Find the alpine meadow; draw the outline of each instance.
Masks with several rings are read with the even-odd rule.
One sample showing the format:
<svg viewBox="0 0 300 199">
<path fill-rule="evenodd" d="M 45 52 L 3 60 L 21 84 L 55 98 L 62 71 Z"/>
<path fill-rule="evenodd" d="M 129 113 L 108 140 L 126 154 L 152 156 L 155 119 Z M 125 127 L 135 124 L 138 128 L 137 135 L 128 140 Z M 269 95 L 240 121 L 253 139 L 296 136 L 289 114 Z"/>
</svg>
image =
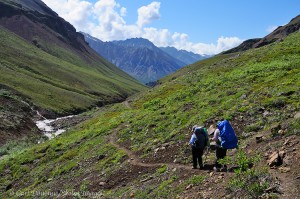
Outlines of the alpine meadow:
<svg viewBox="0 0 300 199">
<path fill-rule="evenodd" d="M 300 16 L 295 17 L 290 23 L 278 28 L 264 38 L 246 41 L 237 47 L 186 66 L 158 80 L 153 88 L 145 86 L 99 55 L 84 40 L 84 36 L 75 31 L 72 25 L 65 21 L 39 0 L 30 0 L 31 4 L 25 5 L 16 0 L 1 0 L 0 8 L 0 139 L 0 198 L 135 198 L 139 199 L 154 198 L 296 198 L 300 196 L 300 136 Z M 227 166 L 226 171 L 218 171 L 213 168 L 215 164 L 215 144 L 212 135 L 217 123 L 224 119 L 230 121 L 238 139 L 238 149 L 227 149 L 227 156 L 218 162 Z M 192 150 L 188 143 L 191 137 L 190 130 L 195 125 L 207 127 L 211 143 L 203 155 L 204 169 L 192 169 Z M 58 129 L 63 128 L 67 130 L 52 139 L 47 139 L 42 131 L 36 127 L 36 122 L 48 118 L 72 115 L 61 122 L 56 121 L 51 125 Z M 20 31 L 11 24 L 16 23 L 20 28 L 24 23 L 33 28 L 27 31 Z M 57 26 L 48 24 L 62 24 Z"/>
</svg>

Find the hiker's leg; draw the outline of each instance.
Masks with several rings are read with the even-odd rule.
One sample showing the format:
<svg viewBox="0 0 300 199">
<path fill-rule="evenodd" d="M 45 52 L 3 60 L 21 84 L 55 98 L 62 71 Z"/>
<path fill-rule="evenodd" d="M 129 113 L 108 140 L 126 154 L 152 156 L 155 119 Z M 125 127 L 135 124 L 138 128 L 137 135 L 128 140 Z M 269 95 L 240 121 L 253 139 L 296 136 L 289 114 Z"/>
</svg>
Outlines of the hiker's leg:
<svg viewBox="0 0 300 199">
<path fill-rule="evenodd" d="M 193 168 L 197 168 L 197 150 L 193 148 L 192 147 L 192 152 L 193 164 Z"/>
<path fill-rule="evenodd" d="M 223 148 L 218 146 L 216 150 L 216 159 L 217 157 L 216 163 L 216 167 L 219 168 L 221 167 L 221 164 L 217 161 L 223 158 L 226 156 L 226 150 L 225 152 L 225 156 L 224 155 L 224 149 Z"/>
<path fill-rule="evenodd" d="M 199 149 L 199 154 L 198 152 L 199 157 L 198 155 L 198 162 L 201 170 L 203 167 L 203 162 L 202 158 L 204 149 Z"/>
<path fill-rule="evenodd" d="M 222 148 L 221 153 L 220 159 L 222 159 L 226 157 L 227 149 Z M 223 169 L 227 169 L 227 165 L 221 165 L 225 168 Z"/>
</svg>

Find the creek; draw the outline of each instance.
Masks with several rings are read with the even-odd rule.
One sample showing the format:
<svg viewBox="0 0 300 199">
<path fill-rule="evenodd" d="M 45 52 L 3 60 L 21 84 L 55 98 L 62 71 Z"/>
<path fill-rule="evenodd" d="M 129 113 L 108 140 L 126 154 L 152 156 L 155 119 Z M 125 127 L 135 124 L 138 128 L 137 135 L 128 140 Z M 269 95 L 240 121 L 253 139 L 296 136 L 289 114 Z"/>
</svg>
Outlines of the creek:
<svg viewBox="0 0 300 199">
<path fill-rule="evenodd" d="M 68 119 L 74 117 L 74 115 L 69 115 L 71 116 L 62 117 L 54 119 L 49 119 L 43 118 L 43 120 L 39 120 L 35 122 L 37 127 L 44 133 L 44 135 L 48 137 L 49 139 L 50 140 L 66 131 L 66 129 L 58 128 L 54 127 L 53 124 L 58 121 Z"/>
</svg>

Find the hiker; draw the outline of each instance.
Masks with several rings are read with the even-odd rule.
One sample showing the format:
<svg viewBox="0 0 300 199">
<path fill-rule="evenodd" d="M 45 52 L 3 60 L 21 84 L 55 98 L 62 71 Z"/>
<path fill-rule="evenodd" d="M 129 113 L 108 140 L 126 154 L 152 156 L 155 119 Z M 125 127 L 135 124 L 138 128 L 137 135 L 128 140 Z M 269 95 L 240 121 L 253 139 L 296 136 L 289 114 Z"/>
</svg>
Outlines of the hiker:
<svg viewBox="0 0 300 199">
<path fill-rule="evenodd" d="M 189 143 L 192 147 L 193 166 L 193 169 L 197 169 L 197 162 L 199 165 L 200 169 L 202 169 L 204 168 L 202 158 L 203 153 L 206 146 L 209 146 L 209 141 L 208 137 L 207 130 L 203 127 L 194 126 L 192 129 L 192 133 L 193 133 L 189 142 Z"/>
<path fill-rule="evenodd" d="M 219 121 L 217 125 L 217 129 L 214 131 L 214 135 L 213 139 L 216 143 L 217 144 L 216 151 L 216 160 L 214 170 L 220 170 L 222 166 L 224 170 L 227 170 L 227 166 L 226 165 L 222 165 L 218 162 L 219 160 L 224 158 L 226 157 L 227 149 L 230 149 L 237 148 L 237 145 L 238 141 L 233 129 L 229 122 L 230 121 L 224 120 L 223 121 Z"/>
</svg>

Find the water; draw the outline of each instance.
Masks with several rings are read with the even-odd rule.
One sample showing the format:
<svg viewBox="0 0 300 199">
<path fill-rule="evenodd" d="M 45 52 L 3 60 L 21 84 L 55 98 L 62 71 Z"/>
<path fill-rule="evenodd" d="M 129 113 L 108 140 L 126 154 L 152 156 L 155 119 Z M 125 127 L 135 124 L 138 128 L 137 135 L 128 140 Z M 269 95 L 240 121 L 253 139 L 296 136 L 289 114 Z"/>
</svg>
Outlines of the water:
<svg viewBox="0 0 300 199">
<path fill-rule="evenodd" d="M 61 119 L 71 118 L 75 116 L 73 115 L 70 116 L 62 117 L 54 119 L 48 119 L 44 118 L 44 120 L 42 120 L 36 121 L 36 125 L 42 132 L 43 130 L 44 135 L 48 137 L 50 141 L 51 138 L 52 139 L 57 136 L 65 132 L 67 130 L 63 129 L 54 129 L 52 125 L 51 125 L 54 121 L 63 120 Z"/>
</svg>

